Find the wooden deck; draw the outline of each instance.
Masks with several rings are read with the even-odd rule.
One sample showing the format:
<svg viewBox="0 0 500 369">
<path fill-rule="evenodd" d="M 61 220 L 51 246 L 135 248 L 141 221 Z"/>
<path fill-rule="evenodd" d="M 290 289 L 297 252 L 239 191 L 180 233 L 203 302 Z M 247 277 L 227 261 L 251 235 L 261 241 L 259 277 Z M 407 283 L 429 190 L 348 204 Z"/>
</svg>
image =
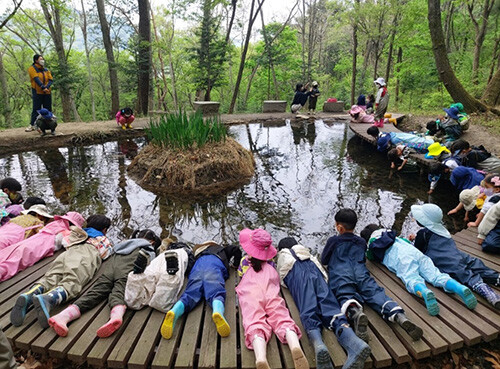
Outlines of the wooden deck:
<svg viewBox="0 0 500 369">
<path fill-rule="evenodd" d="M 96 329 L 108 320 L 109 309 L 105 301 L 72 323 L 67 337 L 58 337 L 52 329 L 43 330 L 36 321 L 34 311 L 28 312 L 25 324 L 21 327 L 10 326 L 9 313 L 17 296 L 45 273 L 53 258 L 47 258 L 0 285 L 0 322 L 8 339 L 14 347 L 77 363 L 86 363 L 98 367 L 125 368 L 254 368 L 254 355 L 244 345 L 244 338 L 235 293 L 236 276 L 233 272 L 226 284 L 227 291 L 226 316 L 232 330 L 229 338 L 220 338 L 211 319 L 211 309 L 201 305 L 179 320 L 171 340 L 166 340 L 161 337 L 159 329 L 165 314 L 147 307 L 139 311 L 127 311 L 122 328 L 111 337 L 103 339 L 96 338 Z M 455 296 L 432 287 L 440 304 L 440 315 L 435 317 L 429 316 L 422 300 L 408 293 L 400 280 L 381 265 L 368 262 L 368 267 L 375 278 L 406 311 L 407 315 L 425 331 L 422 341 L 414 342 L 399 327 L 385 321 L 373 310 L 365 308 L 369 318 L 372 354 L 365 367 L 380 368 L 437 355 L 458 348 L 496 339 L 500 330 L 500 314 L 481 298 L 475 310 L 471 311 Z M 462 231 L 453 236 L 460 249 L 483 259 L 486 265 L 500 271 L 500 257 L 483 253 L 476 242 L 476 234 L 475 229 Z M 293 362 L 288 348 L 280 343 L 273 337 L 268 346 L 268 356 L 272 369 L 293 368 Z M 347 357 L 331 331 L 324 330 L 323 335 L 332 356 L 336 368 L 340 368 Z M 283 288 L 283 295 L 294 319 L 303 330 L 296 307 L 288 291 Z M 301 341 L 312 368 L 315 368 L 313 349 L 305 335 Z"/>
<path fill-rule="evenodd" d="M 349 127 L 354 133 L 356 135 L 361 138 L 365 141 L 375 146 L 377 141 L 371 136 L 366 133 L 367 129 L 371 126 L 370 124 L 354 123 L 349 123 Z M 419 164 L 427 167 L 436 161 L 432 159 L 426 159 L 424 154 L 412 153 L 409 157 L 413 159 Z M 402 132 L 392 124 L 384 124 L 384 128 L 378 128 L 383 132 Z M 397 119 L 404 117 L 402 116 L 398 116 Z"/>
</svg>

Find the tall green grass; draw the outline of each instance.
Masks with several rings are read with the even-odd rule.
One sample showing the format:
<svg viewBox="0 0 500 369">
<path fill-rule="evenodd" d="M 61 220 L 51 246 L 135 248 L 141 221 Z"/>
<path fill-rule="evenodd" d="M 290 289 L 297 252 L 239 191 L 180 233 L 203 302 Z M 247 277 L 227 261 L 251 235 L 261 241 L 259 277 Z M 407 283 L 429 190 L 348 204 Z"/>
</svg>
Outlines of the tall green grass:
<svg viewBox="0 0 500 369">
<path fill-rule="evenodd" d="M 217 117 L 203 119 L 202 114 L 197 112 L 188 114 L 185 112 L 180 111 L 177 113 L 170 113 L 161 117 L 157 122 L 151 121 L 147 130 L 147 134 L 149 139 L 153 144 L 164 147 L 180 149 L 186 149 L 196 147 L 200 147 L 210 142 L 216 142 L 225 141 L 227 134 L 227 130 Z"/>
</svg>

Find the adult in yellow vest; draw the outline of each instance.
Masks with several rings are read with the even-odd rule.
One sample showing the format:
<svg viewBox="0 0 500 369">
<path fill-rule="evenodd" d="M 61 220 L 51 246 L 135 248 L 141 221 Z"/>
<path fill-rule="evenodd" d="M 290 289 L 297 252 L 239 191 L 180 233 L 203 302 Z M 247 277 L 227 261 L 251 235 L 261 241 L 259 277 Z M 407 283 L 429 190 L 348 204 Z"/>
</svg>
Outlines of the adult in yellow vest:
<svg viewBox="0 0 500 369">
<path fill-rule="evenodd" d="M 35 54 L 33 58 L 33 64 L 28 69 L 32 90 L 32 101 L 33 103 L 30 126 L 26 130 L 27 132 L 36 130 L 35 121 L 38 115 L 38 110 L 45 108 L 52 112 L 51 88 L 53 81 L 51 73 L 45 66 L 45 61 L 42 55 Z"/>
</svg>

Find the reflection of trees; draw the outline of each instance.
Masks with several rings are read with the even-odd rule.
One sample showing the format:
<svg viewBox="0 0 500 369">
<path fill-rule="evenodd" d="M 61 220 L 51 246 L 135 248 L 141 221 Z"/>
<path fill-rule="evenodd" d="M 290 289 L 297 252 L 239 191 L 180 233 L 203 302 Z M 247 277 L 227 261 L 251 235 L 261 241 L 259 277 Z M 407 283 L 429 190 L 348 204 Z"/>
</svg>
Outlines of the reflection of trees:
<svg viewBox="0 0 500 369">
<path fill-rule="evenodd" d="M 68 167 L 66 161 L 66 159 L 60 151 L 55 148 L 51 149 L 41 150 L 36 153 L 40 158 L 44 164 L 47 170 L 47 174 L 52 185 L 54 194 L 60 201 L 63 205 L 69 205 L 71 200 L 71 194 L 73 191 L 73 182 L 68 179 Z"/>
<path fill-rule="evenodd" d="M 297 145 L 303 140 L 309 142 L 311 147 L 314 145 L 316 137 L 316 132 L 315 121 L 301 120 L 299 121 L 291 121 L 290 126 L 292 131 L 294 144 Z"/>
<path fill-rule="evenodd" d="M 119 154 L 118 159 L 118 169 L 119 173 L 118 184 L 118 188 L 117 199 L 120 205 L 121 209 L 120 226 L 121 232 L 127 235 L 131 234 L 133 231 L 129 225 L 132 210 L 127 198 L 127 189 L 126 191 L 127 183 L 125 157 Z"/>
</svg>

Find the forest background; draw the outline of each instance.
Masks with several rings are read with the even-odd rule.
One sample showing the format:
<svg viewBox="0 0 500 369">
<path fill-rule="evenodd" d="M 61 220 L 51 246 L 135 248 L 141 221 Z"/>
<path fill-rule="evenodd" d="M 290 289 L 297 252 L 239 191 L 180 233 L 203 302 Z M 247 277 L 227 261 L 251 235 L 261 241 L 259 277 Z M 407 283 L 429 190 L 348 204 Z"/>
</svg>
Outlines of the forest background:
<svg viewBox="0 0 500 369">
<path fill-rule="evenodd" d="M 274 99 L 291 101 L 296 83 L 318 81 L 323 99 L 334 97 L 350 106 L 358 95 L 375 93 L 374 79 L 380 76 L 386 79 L 391 97 L 389 111 L 437 114 L 454 100 L 440 78 L 436 64 L 428 17 L 431 2 L 439 7 L 444 41 L 441 50 L 464 89 L 475 99 L 485 101 L 485 93 L 500 68 L 500 0 L 353 0 L 294 0 L 286 1 L 278 0 L 167 0 L 160 6 L 141 0 L 34 0 L 29 7 L 26 0 L 4 0 L 10 3 L 0 19 L 0 128 L 28 125 L 31 108 L 31 89 L 27 72 L 35 53 L 43 54 L 54 77 L 53 98 L 54 113 L 63 121 L 91 121 L 111 119 L 119 108 L 130 106 L 141 116 L 152 110 L 169 111 L 191 108 L 195 100 L 221 101 L 221 112 L 260 112 L 264 100 Z M 288 11 L 274 22 L 272 13 L 264 15 L 263 2 L 281 2 Z M 498 105 L 500 85 L 488 102 L 489 107 Z"/>
</svg>

